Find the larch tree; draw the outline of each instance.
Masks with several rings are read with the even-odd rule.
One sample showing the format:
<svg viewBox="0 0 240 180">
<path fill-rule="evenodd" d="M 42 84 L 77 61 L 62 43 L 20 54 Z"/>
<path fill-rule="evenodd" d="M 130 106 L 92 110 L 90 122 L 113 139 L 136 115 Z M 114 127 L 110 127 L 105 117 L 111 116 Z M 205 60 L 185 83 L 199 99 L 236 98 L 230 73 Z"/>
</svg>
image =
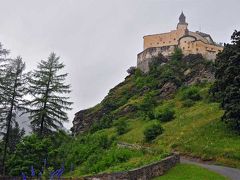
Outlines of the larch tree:
<svg viewBox="0 0 240 180">
<path fill-rule="evenodd" d="M 29 80 L 29 92 L 32 97 L 29 103 L 29 109 L 31 124 L 33 131 L 37 133 L 41 136 L 47 135 L 53 131 L 61 129 L 63 126 L 62 122 L 67 122 L 68 120 L 66 111 L 71 109 L 72 102 L 69 101 L 69 97 L 63 95 L 70 93 L 70 85 L 65 84 L 65 79 L 68 74 L 66 73 L 62 73 L 58 72 L 64 69 L 65 65 L 59 61 L 60 57 L 57 57 L 55 53 L 51 53 L 47 60 L 42 60 L 38 65 L 36 70 L 32 74 Z"/>
<path fill-rule="evenodd" d="M 19 111 L 23 111 L 25 102 L 24 97 L 26 93 L 26 74 L 24 73 L 25 67 L 25 63 L 23 62 L 21 57 L 17 57 L 16 59 L 8 59 L 7 63 L 5 63 L 2 69 L 1 79 L 0 92 L 1 92 L 0 96 L 1 100 L 0 109 L 0 121 L 1 135 L 3 136 L 4 144 L 2 163 L 3 170 L 3 174 L 5 174 L 6 168 L 5 163 L 9 146 L 9 141 L 11 137 L 11 131 L 14 127 L 16 118 L 15 120 L 16 115 Z"/>
</svg>

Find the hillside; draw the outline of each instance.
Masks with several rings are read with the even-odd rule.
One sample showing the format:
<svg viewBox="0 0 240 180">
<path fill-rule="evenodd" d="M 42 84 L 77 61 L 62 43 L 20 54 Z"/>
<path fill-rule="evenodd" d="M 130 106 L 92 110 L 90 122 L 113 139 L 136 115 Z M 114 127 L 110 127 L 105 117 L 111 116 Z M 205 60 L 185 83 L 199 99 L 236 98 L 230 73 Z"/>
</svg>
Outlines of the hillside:
<svg viewBox="0 0 240 180">
<path fill-rule="evenodd" d="M 112 141 L 109 147 L 100 151 L 100 157 L 96 154 L 85 157 L 86 161 L 79 164 L 78 168 L 73 172 L 72 176 L 80 176 L 84 174 L 93 174 L 103 172 L 112 172 L 126 170 L 156 161 L 176 151 L 188 156 L 198 157 L 204 160 L 212 160 L 218 163 L 236 167 L 240 167 L 240 141 L 239 136 L 230 133 L 225 125 L 220 119 L 223 113 L 218 103 L 213 101 L 209 93 L 209 89 L 214 78 L 214 67 L 212 63 L 203 59 L 200 55 L 191 55 L 180 59 L 168 61 L 161 56 L 153 61 L 149 74 L 144 74 L 137 70 L 132 70 L 129 76 L 121 83 L 111 90 L 101 103 L 92 108 L 78 112 L 74 120 L 72 130 L 75 135 L 80 134 L 80 139 L 87 136 L 93 138 L 100 135 L 107 135 Z M 147 128 L 160 123 L 163 128 L 163 134 L 158 136 L 151 142 L 146 142 L 144 132 Z M 163 115 L 173 111 L 173 117 L 169 119 L 164 120 Z M 94 165 L 86 171 L 90 165 L 86 165 L 93 161 Z"/>
</svg>

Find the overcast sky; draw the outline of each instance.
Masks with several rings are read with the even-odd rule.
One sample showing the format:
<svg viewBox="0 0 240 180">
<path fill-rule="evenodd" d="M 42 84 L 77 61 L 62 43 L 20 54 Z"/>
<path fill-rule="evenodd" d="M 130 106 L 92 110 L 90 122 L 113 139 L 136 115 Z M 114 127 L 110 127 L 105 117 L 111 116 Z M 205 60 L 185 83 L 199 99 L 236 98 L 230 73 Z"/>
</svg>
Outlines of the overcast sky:
<svg viewBox="0 0 240 180">
<path fill-rule="evenodd" d="M 55 52 L 59 55 L 66 66 L 66 70 L 69 74 L 68 81 L 72 86 L 71 100 L 74 102 L 73 109 L 69 114 L 70 122 L 66 125 L 68 128 L 72 126 L 71 122 L 76 112 L 82 109 L 90 107 L 100 102 L 107 94 L 109 90 L 122 81 L 127 74 L 126 71 L 130 66 L 136 66 L 136 54 L 141 52 L 143 47 L 143 35 L 165 32 L 175 29 L 181 12 L 183 10 L 187 18 L 189 25 L 189 30 L 194 31 L 200 30 L 210 34 L 216 42 L 229 42 L 230 36 L 234 29 L 240 29 L 239 12 L 240 0 L 217 0 L 213 1 L 205 0 L 4 0 L 0 0 L 0 42 L 7 48 L 11 50 L 11 56 L 21 55 L 27 64 L 27 69 L 31 70 L 36 67 L 38 62 L 42 59 L 46 59 L 51 52 Z"/>
</svg>

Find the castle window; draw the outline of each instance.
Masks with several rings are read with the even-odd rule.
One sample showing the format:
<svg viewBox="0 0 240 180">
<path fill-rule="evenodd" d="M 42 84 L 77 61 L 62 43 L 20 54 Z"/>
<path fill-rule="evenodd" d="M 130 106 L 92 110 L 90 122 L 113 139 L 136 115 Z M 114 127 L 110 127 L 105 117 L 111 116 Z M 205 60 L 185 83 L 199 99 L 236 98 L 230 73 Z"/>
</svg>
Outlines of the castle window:
<svg viewBox="0 0 240 180">
<path fill-rule="evenodd" d="M 186 43 L 188 41 L 183 41 Z"/>
<path fill-rule="evenodd" d="M 173 39 L 176 40 L 176 38 Z"/>
<path fill-rule="evenodd" d="M 171 43 L 171 41 L 168 42 Z"/>
<path fill-rule="evenodd" d="M 162 43 L 165 44 L 165 42 Z"/>
<path fill-rule="evenodd" d="M 159 44 L 159 42 L 156 43 Z"/>
<path fill-rule="evenodd" d="M 185 47 L 181 48 L 184 50 L 185 50 Z"/>
<path fill-rule="evenodd" d="M 190 49 L 189 45 L 188 48 L 189 49 Z"/>
<path fill-rule="evenodd" d="M 197 51 L 200 49 L 196 48 L 196 52 Z"/>
</svg>

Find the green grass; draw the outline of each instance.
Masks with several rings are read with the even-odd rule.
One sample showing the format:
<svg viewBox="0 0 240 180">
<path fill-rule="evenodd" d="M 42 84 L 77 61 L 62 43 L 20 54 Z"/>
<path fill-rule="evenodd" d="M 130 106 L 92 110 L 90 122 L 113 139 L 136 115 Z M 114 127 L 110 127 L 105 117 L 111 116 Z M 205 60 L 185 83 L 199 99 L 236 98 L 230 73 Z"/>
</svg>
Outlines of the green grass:
<svg viewBox="0 0 240 180">
<path fill-rule="evenodd" d="M 240 168 L 240 136 L 232 133 L 220 119 L 224 112 L 219 107 L 218 103 L 209 102 L 207 96 L 208 87 L 200 88 L 200 93 L 203 98 L 202 100 L 198 101 L 191 107 L 184 107 L 181 98 L 182 91 L 179 91 L 175 98 L 164 102 L 155 108 L 161 108 L 161 106 L 174 106 L 175 113 L 175 119 L 166 123 L 162 123 L 165 132 L 157 138 L 152 144 L 145 144 L 143 132 L 147 126 L 156 122 L 158 120 L 153 120 L 151 121 L 138 118 L 139 119 L 128 120 L 130 128 L 130 131 L 117 138 L 120 141 L 136 144 L 135 143 L 154 148 L 164 149 L 166 151 L 177 151 L 181 153 L 200 158 L 204 160 L 215 160 L 217 163 Z"/>
<path fill-rule="evenodd" d="M 195 165 L 183 164 L 179 164 L 170 170 L 164 175 L 154 179 L 155 180 L 227 180 L 227 178 L 220 175 L 214 172 L 210 171 L 206 169 Z"/>
</svg>

